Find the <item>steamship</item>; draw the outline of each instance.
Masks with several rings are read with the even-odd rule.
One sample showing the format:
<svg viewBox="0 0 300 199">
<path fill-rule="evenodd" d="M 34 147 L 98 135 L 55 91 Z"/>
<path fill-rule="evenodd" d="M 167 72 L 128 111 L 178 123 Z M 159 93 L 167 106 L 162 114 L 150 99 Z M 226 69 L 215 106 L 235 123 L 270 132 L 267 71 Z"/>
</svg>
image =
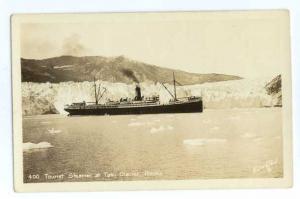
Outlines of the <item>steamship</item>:
<svg viewBox="0 0 300 199">
<path fill-rule="evenodd" d="M 94 86 L 95 102 L 87 102 L 73 103 L 69 105 L 65 105 L 64 110 L 68 112 L 69 116 L 76 115 L 117 115 L 140 114 L 148 114 L 171 113 L 182 113 L 203 112 L 203 104 L 202 97 L 197 96 L 193 96 L 178 98 L 176 92 L 176 84 L 182 85 L 176 81 L 174 73 L 173 74 L 173 93 L 166 87 L 164 83 L 161 83 L 164 88 L 165 88 L 172 98 L 168 103 L 161 103 L 159 97 L 159 96 L 146 97 L 142 96 L 141 89 L 138 83 L 136 86 L 135 91 L 135 95 L 134 99 L 122 98 L 118 101 L 113 101 L 109 100 L 102 104 L 98 102 L 103 96 L 107 90 L 105 87 L 102 92 L 99 84 L 97 87 L 95 79 L 94 81 Z"/>
</svg>

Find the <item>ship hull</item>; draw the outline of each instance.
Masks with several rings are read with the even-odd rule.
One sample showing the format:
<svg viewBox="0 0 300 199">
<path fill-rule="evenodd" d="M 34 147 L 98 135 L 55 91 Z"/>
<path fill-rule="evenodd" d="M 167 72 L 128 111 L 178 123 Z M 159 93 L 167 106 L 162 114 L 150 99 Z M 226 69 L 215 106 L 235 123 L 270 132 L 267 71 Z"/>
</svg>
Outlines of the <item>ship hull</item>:
<svg viewBox="0 0 300 199">
<path fill-rule="evenodd" d="M 65 111 L 66 111 L 71 115 L 126 115 L 147 114 L 153 114 L 174 113 L 185 113 L 202 112 L 203 110 L 203 106 L 202 101 L 195 101 L 193 102 L 187 102 L 172 104 L 160 105 L 148 106 L 126 107 L 114 107 L 96 108 L 92 108 L 70 109 L 66 108 Z"/>
</svg>

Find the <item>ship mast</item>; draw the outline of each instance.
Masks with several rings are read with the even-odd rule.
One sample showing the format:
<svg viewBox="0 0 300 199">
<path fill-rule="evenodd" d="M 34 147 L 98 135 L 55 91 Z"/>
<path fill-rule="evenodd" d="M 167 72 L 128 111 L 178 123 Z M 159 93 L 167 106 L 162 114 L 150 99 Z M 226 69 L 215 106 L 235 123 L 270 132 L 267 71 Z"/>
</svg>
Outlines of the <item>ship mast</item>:
<svg viewBox="0 0 300 199">
<path fill-rule="evenodd" d="M 170 91 L 169 90 L 164 84 L 165 83 L 161 83 L 163 86 L 173 98 L 175 102 L 176 101 L 177 101 L 176 87 L 176 83 L 177 83 L 180 85 L 182 84 L 179 84 L 175 79 L 175 75 L 173 71 L 173 79 L 174 93 L 173 93 Z"/>
<path fill-rule="evenodd" d="M 175 99 L 174 94 L 173 96 L 172 92 L 170 92 L 168 88 L 163 84 L 165 83 L 161 83 L 166 90 L 171 96 L 171 97 Z"/>
<path fill-rule="evenodd" d="M 176 84 L 175 75 L 173 71 L 173 78 L 174 92 L 174 100 L 177 101 L 176 88 Z"/>
<path fill-rule="evenodd" d="M 101 91 L 101 84 L 97 85 L 99 86 L 97 87 L 95 76 L 94 79 L 94 91 L 95 99 L 95 103 L 97 106 L 100 100 L 103 96 L 104 94 L 107 90 L 104 86 L 103 89 L 102 93 Z"/>
<path fill-rule="evenodd" d="M 94 78 L 94 87 L 95 101 L 96 106 L 98 103 L 98 98 L 97 89 L 95 77 Z"/>
</svg>

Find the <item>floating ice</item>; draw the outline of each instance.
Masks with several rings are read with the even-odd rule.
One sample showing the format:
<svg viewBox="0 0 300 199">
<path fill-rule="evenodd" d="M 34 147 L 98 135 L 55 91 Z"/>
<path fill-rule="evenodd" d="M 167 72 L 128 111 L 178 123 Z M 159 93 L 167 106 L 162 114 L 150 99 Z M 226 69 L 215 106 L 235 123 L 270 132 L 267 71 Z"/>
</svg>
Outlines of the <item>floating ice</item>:
<svg viewBox="0 0 300 199">
<path fill-rule="evenodd" d="M 169 125 L 165 126 L 161 125 L 163 126 L 156 127 L 158 128 L 153 127 L 150 129 L 150 133 L 156 133 L 166 131 L 170 131 L 174 129 L 175 128 Z"/>
<path fill-rule="evenodd" d="M 262 137 L 258 137 L 253 140 L 256 142 L 260 142 L 264 139 Z"/>
<path fill-rule="evenodd" d="M 75 66 L 73 65 L 65 65 L 61 66 L 55 66 L 52 68 L 56 69 L 60 69 L 71 68 Z"/>
<path fill-rule="evenodd" d="M 168 125 L 167 128 L 169 130 L 173 130 L 175 128 L 172 126 Z"/>
<path fill-rule="evenodd" d="M 243 138 L 252 138 L 256 137 L 256 135 L 251 133 L 246 133 L 240 136 Z"/>
<path fill-rule="evenodd" d="M 225 139 L 218 139 L 214 138 L 212 139 L 187 139 L 183 141 L 183 144 L 188 145 L 195 146 L 199 146 L 211 143 L 224 143 L 228 141 Z"/>
<path fill-rule="evenodd" d="M 150 133 L 155 133 L 160 132 L 165 130 L 166 129 L 162 126 L 161 126 L 157 128 L 153 127 L 150 129 Z"/>
<path fill-rule="evenodd" d="M 231 120 L 240 120 L 241 119 L 240 116 L 232 116 L 228 118 Z"/>
<path fill-rule="evenodd" d="M 211 120 L 208 119 L 204 119 L 202 122 L 205 124 L 207 124 L 211 123 Z"/>
<path fill-rule="evenodd" d="M 147 123 L 139 122 L 131 122 L 127 125 L 131 127 L 132 127 L 145 125 Z"/>
<path fill-rule="evenodd" d="M 48 132 L 50 134 L 57 134 L 63 132 L 60 130 L 56 130 L 53 128 L 51 129 L 49 129 Z"/>
<path fill-rule="evenodd" d="M 154 119 L 153 122 L 160 122 L 162 120 L 158 119 Z"/>
<path fill-rule="evenodd" d="M 28 143 L 23 143 L 23 151 L 29 151 L 35 149 L 45 149 L 53 147 L 50 143 L 46 142 L 35 143 L 27 142 Z"/>
<path fill-rule="evenodd" d="M 147 125 L 150 126 L 154 124 L 154 122 L 153 121 L 141 122 L 133 121 L 129 123 L 128 126 L 132 127 L 143 126 Z"/>
<path fill-rule="evenodd" d="M 212 127 L 213 128 L 211 129 L 216 131 L 220 129 L 220 127 L 216 126 Z"/>
<path fill-rule="evenodd" d="M 52 122 L 48 121 L 43 121 L 39 123 L 43 124 L 50 124 Z"/>
<path fill-rule="evenodd" d="M 281 136 L 275 136 L 274 139 L 281 139 Z"/>
</svg>

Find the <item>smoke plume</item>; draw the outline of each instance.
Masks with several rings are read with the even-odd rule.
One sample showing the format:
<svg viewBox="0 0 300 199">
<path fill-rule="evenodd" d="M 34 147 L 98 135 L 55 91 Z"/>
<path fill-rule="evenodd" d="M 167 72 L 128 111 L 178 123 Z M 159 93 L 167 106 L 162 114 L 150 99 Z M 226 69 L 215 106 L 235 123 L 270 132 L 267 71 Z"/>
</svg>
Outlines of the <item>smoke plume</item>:
<svg viewBox="0 0 300 199">
<path fill-rule="evenodd" d="M 64 41 L 62 48 L 63 48 L 63 53 L 66 55 L 80 56 L 84 53 L 86 49 L 85 48 L 81 43 L 80 41 L 80 37 L 76 34 L 74 34 L 69 37 L 67 37 Z"/>
<path fill-rule="evenodd" d="M 128 69 L 122 69 L 122 73 L 130 79 L 134 81 L 135 83 L 139 83 L 139 82 L 133 71 Z"/>
</svg>

